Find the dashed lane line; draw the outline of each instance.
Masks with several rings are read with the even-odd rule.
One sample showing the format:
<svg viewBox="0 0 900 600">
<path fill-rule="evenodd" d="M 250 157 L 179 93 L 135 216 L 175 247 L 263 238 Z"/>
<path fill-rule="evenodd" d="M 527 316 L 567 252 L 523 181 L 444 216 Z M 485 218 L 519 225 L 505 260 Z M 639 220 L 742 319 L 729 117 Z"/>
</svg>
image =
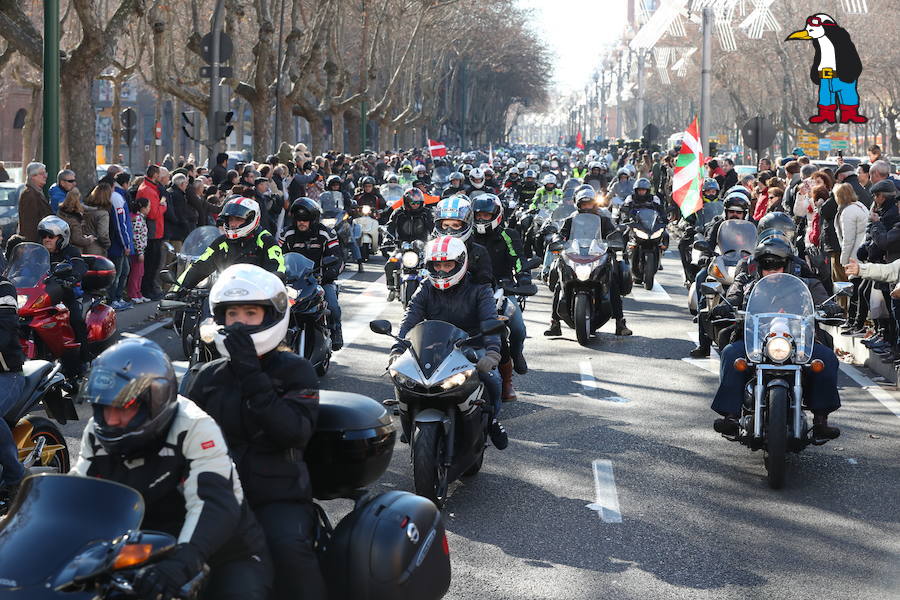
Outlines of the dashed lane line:
<svg viewBox="0 0 900 600">
<path fill-rule="evenodd" d="M 600 459 L 592 461 L 592 468 L 594 477 L 596 502 L 586 505 L 589 509 L 597 512 L 601 520 L 606 523 L 622 523 L 622 518 L 611 460 Z"/>
</svg>

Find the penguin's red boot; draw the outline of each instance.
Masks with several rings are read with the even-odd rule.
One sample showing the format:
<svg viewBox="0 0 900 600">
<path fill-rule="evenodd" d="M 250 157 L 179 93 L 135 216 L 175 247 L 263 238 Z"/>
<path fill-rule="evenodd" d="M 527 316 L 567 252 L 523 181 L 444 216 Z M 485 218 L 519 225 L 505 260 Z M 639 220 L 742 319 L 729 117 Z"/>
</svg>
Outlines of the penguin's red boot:
<svg viewBox="0 0 900 600">
<path fill-rule="evenodd" d="M 818 107 L 819 113 L 809 118 L 809 123 L 836 123 L 837 119 L 836 115 L 837 109 L 837 105 L 823 105 L 819 104 Z"/>
<path fill-rule="evenodd" d="M 840 105 L 840 123 L 864 123 L 868 120 L 865 116 L 858 114 L 858 105 Z"/>
</svg>

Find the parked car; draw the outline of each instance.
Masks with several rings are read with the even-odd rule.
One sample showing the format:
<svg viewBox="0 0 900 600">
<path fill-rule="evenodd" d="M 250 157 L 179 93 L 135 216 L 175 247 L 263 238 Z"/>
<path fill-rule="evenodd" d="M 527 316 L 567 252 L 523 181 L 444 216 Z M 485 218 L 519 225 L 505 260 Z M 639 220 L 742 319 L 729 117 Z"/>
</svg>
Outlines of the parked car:
<svg viewBox="0 0 900 600">
<path fill-rule="evenodd" d="M 0 184 L 0 230 L 2 230 L 2 237 L 4 242 L 12 235 L 16 233 L 18 222 L 18 200 L 25 184 L 6 182 Z"/>
<path fill-rule="evenodd" d="M 96 168 L 96 176 L 98 181 L 106 176 L 108 168 L 113 165 L 109 164 L 99 164 Z M 131 175 L 131 170 L 127 167 L 123 165 L 119 165 L 123 170 Z"/>
<path fill-rule="evenodd" d="M 738 175 L 739 180 L 746 175 L 754 175 L 757 171 L 757 167 L 753 165 L 735 165 L 734 168 Z"/>
</svg>

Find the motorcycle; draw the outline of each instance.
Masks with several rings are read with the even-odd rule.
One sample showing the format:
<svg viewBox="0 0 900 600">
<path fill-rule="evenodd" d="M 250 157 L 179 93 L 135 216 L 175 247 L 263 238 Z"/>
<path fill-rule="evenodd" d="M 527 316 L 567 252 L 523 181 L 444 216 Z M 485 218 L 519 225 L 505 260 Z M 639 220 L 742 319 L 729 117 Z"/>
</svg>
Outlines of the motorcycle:
<svg viewBox="0 0 900 600">
<path fill-rule="evenodd" d="M 359 227 L 359 235 L 357 242 L 360 248 L 362 259 L 366 262 L 375 252 L 380 246 L 380 227 L 378 219 L 379 213 L 368 205 L 360 205 L 357 210 L 358 214 L 354 219 L 354 227 Z"/>
<path fill-rule="evenodd" d="M 344 253 L 345 262 L 352 260 L 351 251 L 351 241 L 354 236 L 354 224 L 344 207 L 344 200 L 341 192 L 327 191 L 320 193 L 318 200 L 322 208 L 321 223 L 334 231 L 339 240 Z"/>
<path fill-rule="evenodd" d="M 574 216 L 568 245 L 560 241 L 551 245 L 551 249 L 561 252 L 550 281 L 551 289 L 561 285 L 559 317 L 575 331 L 578 344 L 587 345 L 592 334 L 612 317 L 611 290 L 611 277 L 619 277 L 619 294 L 625 296 L 631 289 L 623 289 L 621 283 L 628 280 L 627 265 L 616 260 L 616 252 L 623 250 L 625 246 L 623 232 L 619 228 L 603 239 L 600 214 L 580 213 Z"/>
<path fill-rule="evenodd" d="M 63 288 L 51 274 L 50 253 L 41 245 L 29 242 L 23 242 L 15 246 L 6 271 L 6 276 L 17 289 L 20 341 L 27 359 L 38 359 L 69 361 L 80 361 L 80 345 L 76 340 L 69 318 L 69 309 L 62 303 Z M 113 343 L 116 333 L 116 312 L 101 300 L 115 276 L 114 264 L 103 256 L 83 255 L 88 268 L 80 286 L 87 300 L 84 304 L 85 322 L 87 329 L 87 356 L 90 361 Z M 65 262 L 54 267 L 58 273 L 71 268 Z"/>
<path fill-rule="evenodd" d="M 71 457 L 62 432 L 50 419 L 55 420 L 61 424 L 79 420 L 71 396 L 64 393 L 65 379 L 60 372 L 62 365 L 41 360 L 30 360 L 25 362 L 22 369 L 25 382 L 19 398 L 3 417 L 10 429 L 17 448 L 19 461 L 32 474 L 43 472 L 67 473 L 70 469 Z M 8 499 L 0 497 L 0 516 L 5 515 L 9 507 Z M 48 418 L 31 413 L 42 406 Z"/>
<path fill-rule="evenodd" d="M 173 312 L 174 329 L 181 336 L 182 350 L 191 367 L 199 363 L 206 363 L 219 358 L 219 353 L 213 342 L 213 336 L 206 330 L 212 322 L 209 311 L 208 300 L 210 289 L 197 287 L 187 290 L 186 300 L 172 300 L 164 299 L 159 302 L 157 308 L 158 312 Z M 177 283 L 172 272 L 163 269 L 160 273 L 160 281 L 172 285 Z"/>
<path fill-rule="evenodd" d="M 397 298 L 405 308 L 424 277 L 422 271 L 424 267 L 424 255 L 425 241 L 419 240 L 401 242 L 397 248 L 397 242 L 385 232 L 385 247 L 392 251 L 388 262 L 400 263 L 394 274 L 394 285 L 397 292 Z"/>
<path fill-rule="evenodd" d="M 449 167 L 442 166 L 435 168 L 432 179 L 434 187 L 433 192 L 436 195 L 440 196 L 443 191 L 449 186 L 449 178 L 451 171 Z"/>
<path fill-rule="evenodd" d="M 717 282 L 726 290 L 734 281 L 738 264 L 742 259 L 751 255 L 756 245 L 756 227 L 752 222 L 744 220 L 727 220 L 720 225 L 717 236 L 717 253 L 708 260 L 706 282 L 713 283 Z M 695 281 L 691 286 L 689 293 L 689 307 L 694 314 L 698 314 L 698 319 L 710 340 L 720 348 L 719 337 L 725 328 L 711 322 L 709 318 L 710 312 L 720 303 L 717 295 L 709 296 L 704 308 L 698 309 L 699 302 Z M 695 250 L 709 251 L 708 244 L 704 239 L 694 243 Z"/>
<path fill-rule="evenodd" d="M 370 329 L 377 334 L 390 336 L 406 346 L 406 351 L 387 369 L 395 386 L 395 399 L 384 403 L 399 406 L 401 418 L 409 434 L 415 493 L 431 500 L 440 508 L 445 504 L 449 484 L 462 476 L 473 476 L 482 468 L 491 414 L 483 385 L 475 367 L 479 357 L 474 345 L 485 335 L 499 334 L 506 328 L 502 320 L 484 321 L 480 334 L 473 337 L 449 323 L 435 320 L 424 321 L 415 326 L 404 340 L 392 335 L 390 322 L 385 320 L 370 321 Z"/>
<path fill-rule="evenodd" d="M 405 188 L 398 183 L 387 183 L 380 186 L 380 191 L 386 203 L 387 209 L 381 213 L 381 223 L 386 223 L 389 218 L 392 211 L 391 207 L 393 207 L 397 202 L 401 201 Z"/>
<path fill-rule="evenodd" d="M 727 439 L 741 443 L 753 450 L 763 450 L 768 483 L 772 489 L 784 486 L 787 451 L 798 453 L 809 445 L 822 445 L 828 441 L 814 438 L 806 417 L 803 404 L 803 391 L 804 374 L 825 369 L 823 361 L 812 360 L 816 321 L 833 326 L 843 321 L 840 317 L 828 318 L 816 307 L 809 289 L 801 279 L 787 273 L 777 273 L 761 278 L 752 289 L 744 311 L 730 321 L 740 326 L 742 321 L 747 359 L 738 358 L 734 368 L 750 376 L 745 391 L 739 423 L 739 433 L 734 436 L 723 435 Z M 834 282 L 835 294 L 828 301 L 838 296 L 849 297 L 852 293 L 852 283 Z M 721 284 L 703 284 L 704 293 L 721 293 Z"/>
<path fill-rule="evenodd" d="M 332 354 L 331 345 L 331 331 L 327 322 L 328 309 L 323 290 L 315 275 L 315 264 L 300 253 L 291 252 L 284 255 L 286 272 L 285 276 L 290 302 L 290 321 L 286 340 L 292 351 L 310 361 L 320 377 L 325 375 L 329 368 Z"/>
<path fill-rule="evenodd" d="M 696 241 L 705 241 L 704 233 L 713 220 L 724 213 L 724 206 L 722 202 L 704 202 L 702 209 L 695 214 L 694 223 L 682 219 L 678 224 L 677 231 L 679 238 L 679 250 L 685 258 L 690 251 L 690 266 L 686 269 L 685 278 L 693 283 L 702 267 L 699 263 L 703 256 L 700 250 L 693 247 Z"/>
<path fill-rule="evenodd" d="M 628 245 L 632 275 L 635 282 L 643 282 L 644 289 L 649 290 L 653 289 L 655 275 L 658 270 L 661 253 L 661 239 L 665 231 L 666 224 L 657 211 L 649 208 L 640 208 L 635 211 L 635 219 L 630 222 L 631 234 Z"/>
</svg>

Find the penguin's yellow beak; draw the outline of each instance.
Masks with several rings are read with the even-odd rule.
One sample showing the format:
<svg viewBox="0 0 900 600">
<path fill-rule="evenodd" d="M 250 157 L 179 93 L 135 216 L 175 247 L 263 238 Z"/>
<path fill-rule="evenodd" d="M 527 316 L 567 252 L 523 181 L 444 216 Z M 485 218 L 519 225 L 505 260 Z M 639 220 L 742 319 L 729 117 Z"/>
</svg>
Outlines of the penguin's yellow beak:
<svg viewBox="0 0 900 600">
<path fill-rule="evenodd" d="M 787 37 L 785 41 L 792 40 L 809 40 L 813 39 L 805 29 L 799 30 L 792 33 Z"/>
</svg>

